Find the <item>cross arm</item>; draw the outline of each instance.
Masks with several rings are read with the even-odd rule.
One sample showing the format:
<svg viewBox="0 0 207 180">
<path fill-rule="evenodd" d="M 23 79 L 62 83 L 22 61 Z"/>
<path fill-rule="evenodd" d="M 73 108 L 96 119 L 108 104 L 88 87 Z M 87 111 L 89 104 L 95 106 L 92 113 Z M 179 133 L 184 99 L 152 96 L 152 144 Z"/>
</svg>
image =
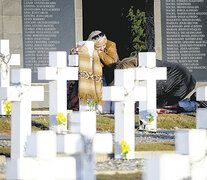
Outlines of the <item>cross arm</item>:
<svg viewBox="0 0 207 180">
<path fill-rule="evenodd" d="M 124 96 L 125 92 L 124 88 L 120 86 L 109 86 L 107 87 L 103 87 L 102 90 L 102 100 L 105 101 L 122 101 L 124 100 Z"/>
<path fill-rule="evenodd" d="M 95 136 L 94 140 L 94 144 L 93 148 L 95 153 L 103 154 L 104 153 L 112 153 L 113 151 L 113 147 L 112 134 L 108 133 L 97 133 Z"/>
<path fill-rule="evenodd" d="M 132 95 L 131 99 L 135 101 L 146 101 L 146 87 L 140 86 L 135 86 L 133 91 L 133 95 Z"/>
<path fill-rule="evenodd" d="M 38 70 L 38 79 L 41 80 L 55 80 L 59 79 L 66 80 L 78 80 L 78 67 L 39 67 Z"/>
<path fill-rule="evenodd" d="M 34 101 L 43 101 L 44 99 L 44 87 L 42 86 L 36 86 L 30 87 L 24 86 L 26 87 L 15 86 L 12 86 L 8 87 L 1 87 L 0 90 L 0 98 L 1 100 L 16 101 L 21 101 L 23 99 Z"/>
<path fill-rule="evenodd" d="M 135 79 L 138 80 L 150 80 L 148 79 L 155 80 L 166 80 L 167 78 L 167 68 L 165 67 L 157 67 L 153 68 L 137 67 L 139 68 L 135 68 Z"/>
<path fill-rule="evenodd" d="M 59 134 L 61 135 L 57 135 L 57 153 L 61 153 L 72 154 L 82 153 L 84 150 L 84 143 L 87 147 L 88 143 L 89 142 L 85 141 L 84 140 L 84 136 L 81 136 L 81 134 L 67 134 L 63 135 Z M 92 141 L 93 147 L 93 151 L 96 153 L 112 153 L 113 149 L 113 147 L 112 134 L 108 133 L 97 133 L 94 137 L 93 139 L 89 139 Z"/>
<path fill-rule="evenodd" d="M 78 55 L 69 55 L 68 58 L 68 65 L 71 67 L 79 66 L 79 59 Z"/>
<path fill-rule="evenodd" d="M 11 57 L 9 64 L 10 65 L 20 65 L 20 54 L 12 54 Z"/>
<path fill-rule="evenodd" d="M 134 86 L 134 88 L 128 91 L 123 87 L 119 86 L 109 86 L 107 87 L 103 87 L 102 90 L 102 100 L 107 101 L 123 101 L 129 99 L 135 101 L 145 101 L 146 99 L 146 87 L 136 86 Z"/>
<path fill-rule="evenodd" d="M 207 86 L 201 86 L 203 87 L 198 87 L 196 91 L 196 97 L 197 101 L 207 101 Z"/>
<path fill-rule="evenodd" d="M 34 86 L 32 87 L 31 88 L 31 92 L 30 90 L 31 96 L 31 101 L 44 101 L 44 87 L 42 86 Z"/>
</svg>

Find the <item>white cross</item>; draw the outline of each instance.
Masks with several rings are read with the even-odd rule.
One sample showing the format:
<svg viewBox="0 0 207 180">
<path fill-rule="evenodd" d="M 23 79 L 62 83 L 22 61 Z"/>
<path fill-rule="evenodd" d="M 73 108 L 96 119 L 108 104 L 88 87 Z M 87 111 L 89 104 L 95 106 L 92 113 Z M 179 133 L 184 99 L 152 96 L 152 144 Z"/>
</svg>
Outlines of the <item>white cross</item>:
<svg viewBox="0 0 207 180">
<path fill-rule="evenodd" d="M 23 177 L 38 179 L 38 177 L 42 176 L 46 179 L 70 179 L 95 180 L 96 178 L 94 171 L 95 169 L 95 153 L 112 153 L 112 135 L 109 133 L 96 133 L 96 112 L 88 111 L 83 111 L 79 112 L 72 112 L 70 118 L 70 128 L 73 133 L 67 134 L 55 134 L 54 131 L 45 131 L 33 132 L 27 139 L 26 156 L 23 160 L 15 161 L 9 161 L 9 168 L 16 163 L 22 163 L 18 170 L 20 175 L 16 176 L 11 174 L 12 171 L 9 171 L 8 177 L 12 177 L 13 179 Z M 22 170 L 29 166 L 34 168 L 28 168 L 27 172 Z M 64 154 L 64 156 L 57 156 L 57 152 L 59 154 Z"/>
<path fill-rule="evenodd" d="M 156 80 L 166 80 L 167 78 L 167 69 L 164 67 L 156 67 L 156 54 L 153 52 L 142 52 L 144 53 L 139 53 L 139 67 L 135 69 L 135 80 L 139 80 L 140 85 L 144 85 L 147 89 L 146 101 L 140 102 L 139 103 L 139 114 L 140 114 L 139 118 L 143 125 L 140 125 L 140 130 L 146 129 L 147 130 L 153 130 L 153 131 L 157 129 L 157 119 L 154 115 L 154 119 L 155 120 L 150 123 L 148 123 L 146 117 L 148 113 L 156 113 L 157 106 L 156 95 Z"/>
<path fill-rule="evenodd" d="M 49 125 L 51 129 L 58 129 L 58 124 L 56 118 L 56 117 L 58 113 L 63 113 L 66 118 L 67 116 L 67 80 L 78 80 L 78 67 L 66 67 L 67 61 L 67 56 L 65 51 L 58 51 L 56 52 L 49 52 L 49 66 L 51 67 L 39 67 L 38 70 L 38 79 L 41 80 L 49 80 L 49 103 L 50 121 L 50 125 Z M 64 127 L 64 130 L 67 130 L 67 123 Z"/>
<path fill-rule="evenodd" d="M 11 120 L 11 158 L 18 158 L 23 157 L 24 153 L 25 146 L 26 136 L 31 133 L 31 101 L 43 101 L 44 99 L 44 88 L 41 86 L 31 86 L 31 69 L 13 69 L 11 75 L 11 80 L 12 86 L 6 87 L 1 87 L 0 90 L 0 99 L 2 100 L 6 100 L 11 101 L 12 105 Z"/>
<path fill-rule="evenodd" d="M 203 180 L 207 179 L 207 171 L 206 173 L 207 165 L 206 147 L 207 141 L 207 131 L 203 129 L 193 129 L 189 130 L 180 130 L 176 131 L 176 136 L 175 140 L 176 152 L 171 154 L 167 153 L 160 154 L 154 155 L 149 156 L 146 160 L 146 164 L 144 166 L 146 167 L 146 171 L 144 174 L 143 180 L 152 180 L 156 179 L 163 180 L 180 180 L 182 179 Z"/>
<path fill-rule="evenodd" d="M 76 160 L 74 157 L 62 156 L 57 156 L 56 145 L 56 131 L 35 131 L 27 136 L 27 144 L 24 158 L 12 159 L 8 158 L 6 165 L 7 169 L 6 172 L 6 179 L 28 179 L 36 180 L 45 179 L 52 180 L 63 179 L 72 180 L 76 179 Z"/>
<path fill-rule="evenodd" d="M 10 54 L 9 47 L 9 40 L 0 40 L 0 65 L 1 69 L 0 74 L 0 87 L 8 87 L 10 84 L 10 65 L 20 65 L 20 55 L 18 54 Z M 5 115 L 6 113 L 4 110 L 4 101 L 0 101 L 0 113 L 1 115 Z"/>
<path fill-rule="evenodd" d="M 196 116 L 196 129 L 184 130 L 177 130 L 176 132 L 175 141 L 176 153 L 170 154 L 152 155 L 147 159 L 145 167 L 146 167 L 146 171 L 143 179 L 146 180 L 154 180 L 152 179 L 166 180 L 164 179 L 173 180 L 188 179 L 195 180 L 199 179 L 200 180 L 207 180 L 207 157 L 206 153 L 207 147 L 207 122 L 206 124 L 207 108 L 198 108 Z M 196 94 L 197 101 L 207 101 L 207 87 L 198 87 Z"/>
<path fill-rule="evenodd" d="M 115 154 L 115 158 L 121 158 L 121 148 L 120 144 L 122 140 L 126 141 L 127 144 L 129 144 L 131 151 L 127 154 L 127 158 L 130 159 L 134 159 L 135 139 L 135 101 L 142 101 L 146 100 L 146 88 L 144 87 L 139 87 L 134 85 L 134 69 L 116 69 L 115 72 L 115 85 L 113 86 L 103 87 L 103 91 L 102 98 L 105 101 L 115 101 Z"/>
<path fill-rule="evenodd" d="M 71 123 L 69 123 L 72 134 L 61 134 L 57 135 L 57 153 L 64 153 L 72 155 L 76 155 L 77 171 L 80 172 L 76 174 L 80 176 L 76 178 L 80 179 L 87 180 L 87 179 L 94 180 L 96 179 L 94 171 L 95 169 L 95 153 L 112 153 L 113 148 L 112 137 L 111 133 L 96 133 L 96 111 L 73 111 L 70 115 L 69 119 Z"/>
</svg>

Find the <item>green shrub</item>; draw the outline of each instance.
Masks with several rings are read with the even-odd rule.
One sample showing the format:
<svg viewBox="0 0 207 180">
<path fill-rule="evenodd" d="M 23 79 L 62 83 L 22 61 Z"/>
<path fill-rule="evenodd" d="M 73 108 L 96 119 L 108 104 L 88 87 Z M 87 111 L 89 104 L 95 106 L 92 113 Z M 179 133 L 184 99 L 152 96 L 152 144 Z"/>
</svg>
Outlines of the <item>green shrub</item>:
<svg viewBox="0 0 207 180">
<path fill-rule="evenodd" d="M 145 36 L 146 38 L 146 23 L 145 12 L 141 12 L 138 8 L 136 12 L 134 12 L 133 7 L 132 5 L 128 12 L 127 16 L 126 16 L 129 22 L 129 30 L 131 35 L 130 38 L 130 42 L 129 49 L 131 53 L 130 55 L 133 56 L 137 54 L 137 53 L 141 51 L 145 51 L 146 49 Z"/>
</svg>

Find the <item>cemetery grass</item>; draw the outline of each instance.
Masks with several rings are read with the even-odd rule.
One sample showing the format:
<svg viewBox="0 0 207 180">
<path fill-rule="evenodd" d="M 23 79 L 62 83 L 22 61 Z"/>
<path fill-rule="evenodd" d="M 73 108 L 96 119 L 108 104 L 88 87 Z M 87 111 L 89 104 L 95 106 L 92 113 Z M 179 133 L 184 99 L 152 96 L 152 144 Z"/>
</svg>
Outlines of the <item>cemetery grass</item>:
<svg viewBox="0 0 207 180">
<path fill-rule="evenodd" d="M 196 127 L 195 113 L 187 113 L 183 114 L 159 114 L 157 120 L 157 128 L 160 129 L 170 130 L 183 129 L 191 129 Z M 114 115 L 107 114 L 109 115 L 101 115 L 97 116 L 97 131 L 114 131 Z M 135 115 L 135 122 L 138 123 L 139 123 L 139 116 L 137 115 Z"/>
<path fill-rule="evenodd" d="M 46 116 L 40 117 L 42 116 L 38 116 L 36 117 L 32 117 L 32 131 L 44 130 L 48 130 L 49 128 L 49 118 Z M 0 117 L 0 135 L 3 136 L 10 136 L 11 134 L 11 117 Z"/>
<path fill-rule="evenodd" d="M 135 180 L 135 179 L 137 180 L 141 180 L 142 174 L 141 172 L 136 172 L 138 173 L 134 173 L 122 174 L 117 173 L 113 175 L 109 175 L 101 174 L 96 175 L 97 180 Z"/>
<path fill-rule="evenodd" d="M 136 144 L 135 146 L 135 150 L 138 151 L 174 151 L 175 149 L 175 143 L 173 142 L 165 142 L 161 143 L 152 143 Z"/>
<path fill-rule="evenodd" d="M 157 123 L 158 129 L 172 130 L 179 129 L 191 129 L 196 127 L 195 113 L 192 113 L 188 114 L 161 114 L 158 116 Z M 97 116 L 97 131 L 104 132 L 113 132 L 114 130 L 114 115 L 110 114 L 104 115 L 106 114 L 101 114 Z M 152 143 L 148 144 L 146 143 L 144 144 L 140 144 L 136 145 L 135 150 L 138 151 L 148 151 L 146 150 L 155 151 L 165 150 L 164 151 L 170 150 L 174 150 L 174 144 L 172 143 Z M 49 129 L 49 117 L 47 116 L 33 116 L 32 119 L 32 131 L 47 130 Z M 10 136 L 11 134 L 11 122 L 10 117 L 0 117 L 0 135 L 3 136 Z M 10 152 L 10 148 L 0 147 L 0 154 L 3 155 L 8 156 Z M 137 124 L 139 121 L 138 115 L 135 115 L 135 120 Z"/>
<path fill-rule="evenodd" d="M 10 157 L 10 148 L 8 147 L 0 147 L 0 155 L 7 156 L 5 157 Z"/>
</svg>

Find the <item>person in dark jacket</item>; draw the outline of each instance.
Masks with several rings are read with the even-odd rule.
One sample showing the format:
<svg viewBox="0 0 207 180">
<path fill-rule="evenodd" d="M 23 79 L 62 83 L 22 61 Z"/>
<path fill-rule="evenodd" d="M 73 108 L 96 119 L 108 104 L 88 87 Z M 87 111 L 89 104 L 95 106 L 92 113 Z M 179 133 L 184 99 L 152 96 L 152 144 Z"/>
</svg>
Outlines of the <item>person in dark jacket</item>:
<svg viewBox="0 0 207 180">
<path fill-rule="evenodd" d="M 196 102 L 195 92 L 189 97 L 191 98 L 186 98 L 195 88 L 196 84 L 196 80 L 195 79 L 188 69 L 178 63 L 175 63 L 169 62 L 165 60 L 156 60 L 156 66 L 159 67 L 166 67 L 167 69 L 167 80 L 157 80 L 157 107 L 159 108 L 163 108 L 167 107 L 172 106 L 175 108 L 180 108 L 180 110 L 189 111 L 194 111 L 199 103 L 200 102 Z M 126 58 L 122 60 L 116 65 L 116 69 L 124 69 L 136 67 L 138 66 L 138 57 L 136 56 L 132 57 Z"/>
<path fill-rule="evenodd" d="M 196 80 L 187 68 L 178 63 L 169 62 L 165 60 L 156 60 L 156 63 L 157 67 L 166 67 L 167 69 L 167 80 L 158 80 L 157 83 L 157 103 L 158 107 L 162 107 L 176 104 L 180 101 L 184 99 L 190 92 L 192 92 L 196 85 Z M 191 100 L 195 101 L 195 93 L 191 98 Z"/>
</svg>

